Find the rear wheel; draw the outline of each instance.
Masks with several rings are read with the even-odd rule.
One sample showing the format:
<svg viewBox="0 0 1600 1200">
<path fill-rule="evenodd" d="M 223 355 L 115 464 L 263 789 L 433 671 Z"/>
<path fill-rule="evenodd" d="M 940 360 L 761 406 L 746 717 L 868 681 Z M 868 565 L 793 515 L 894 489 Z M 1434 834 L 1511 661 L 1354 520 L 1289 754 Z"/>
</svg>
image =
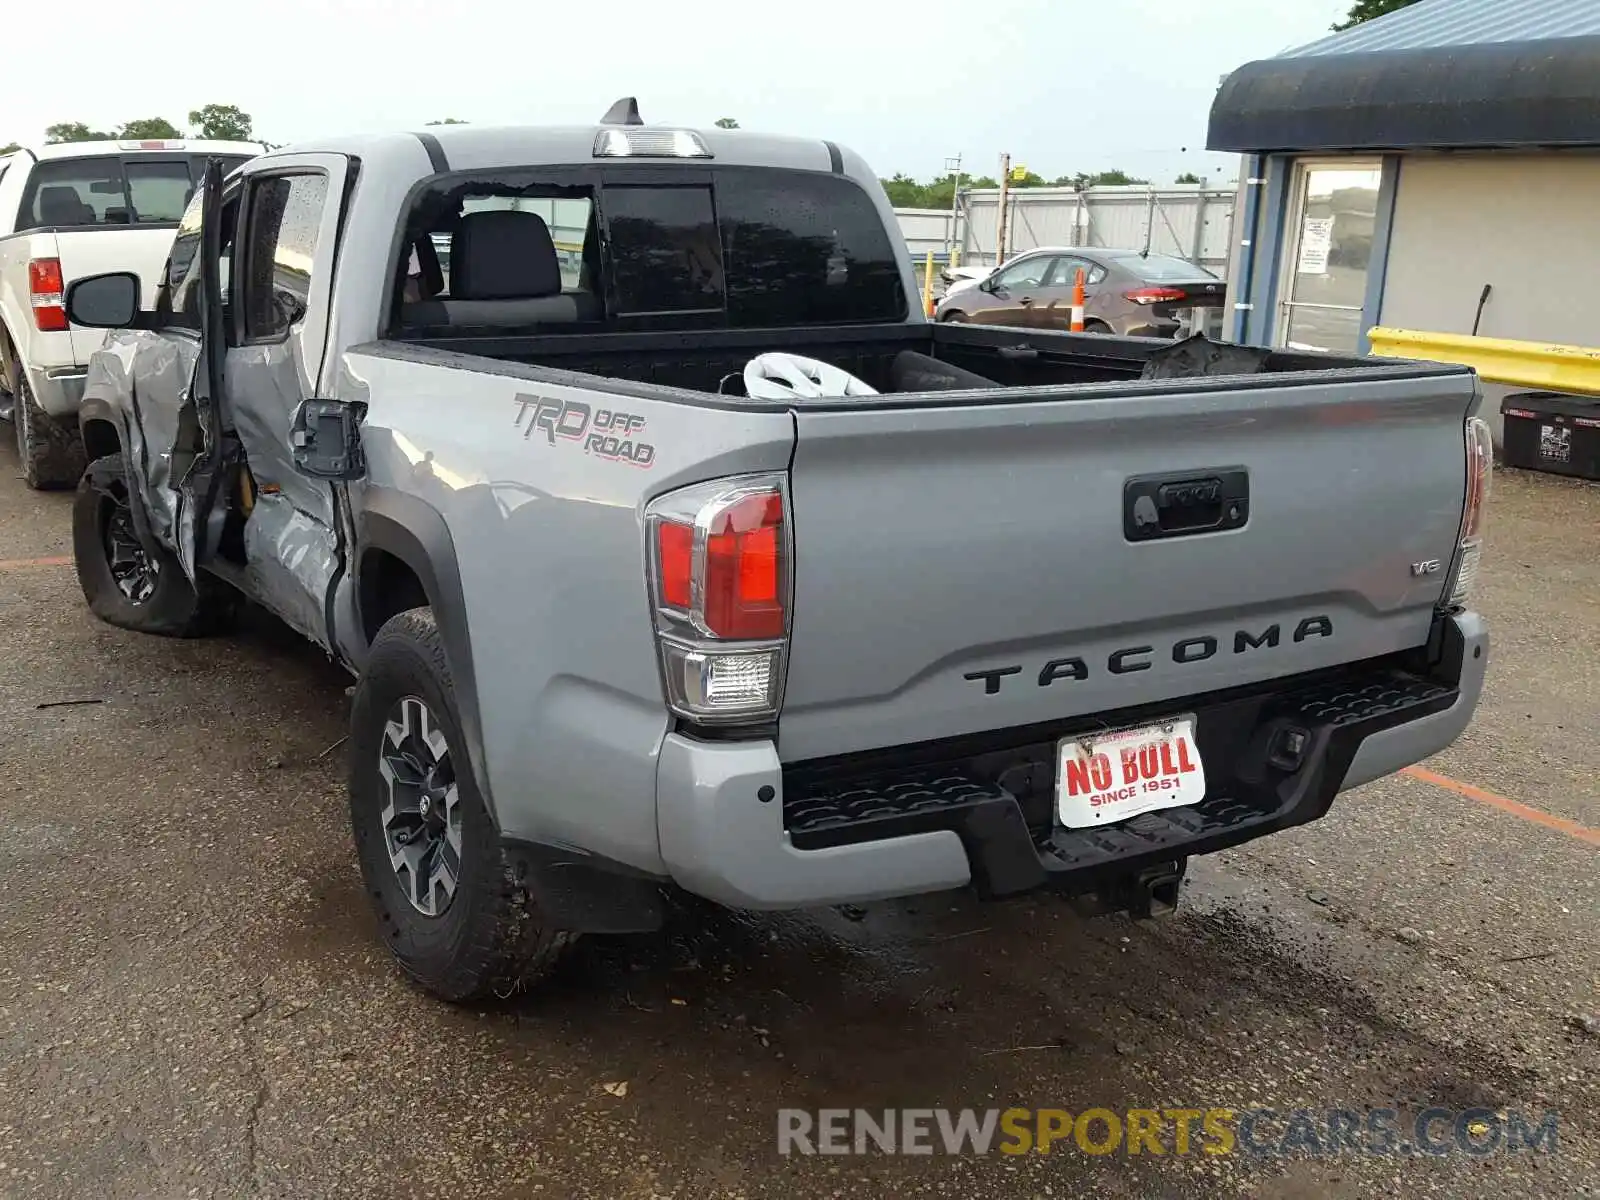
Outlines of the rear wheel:
<svg viewBox="0 0 1600 1200">
<path fill-rule="evenodd" d="M 73 510 L 73 538 L 75 565 L 83 593 L 94 615 L 114 626 L 157 635 L 189 637 L 213 631 L 231 616 L 238 601 L 224 584 L 204 576 L 199 591 L 191 584 L 177 558 L 159 547 L 152 552 L 137 537 L 123 454 L 99 458 L 83 472 Z"/>
<path fill-rule="evenodd" d="M 544 978 L 578 935 L 553 928 L 504 847 L 475 783 L 459 721 L 452 680 L 431 608 L 415 608 L 391 618 L 375 637 L 356 691 L 351 715 L 349 796 L 353 831 L 363 878 L 380 923 L 382 936 L 403 969 L 429 992 L 453 1003 L 504 995 Z"/>
<path fill-rule="evenodd" d="M 1088 333 L 1108 335 L 1114 332 L 1112 328 L 1105 322 L 1097 319 L 1086 320 L 1084 324 L 1084 332 Z"/>
<path fill-rule="evenodd" d="M 26 373 L 19 366 L 16 392 L 13 399 L 12 414 L 24 480 L 32 489 L 68 488 L 78 482 L 85 470 L 85 456 L 81 440 L 74 426 L 50 416 L 40 409 L 32 394 Z"/>
</svg>

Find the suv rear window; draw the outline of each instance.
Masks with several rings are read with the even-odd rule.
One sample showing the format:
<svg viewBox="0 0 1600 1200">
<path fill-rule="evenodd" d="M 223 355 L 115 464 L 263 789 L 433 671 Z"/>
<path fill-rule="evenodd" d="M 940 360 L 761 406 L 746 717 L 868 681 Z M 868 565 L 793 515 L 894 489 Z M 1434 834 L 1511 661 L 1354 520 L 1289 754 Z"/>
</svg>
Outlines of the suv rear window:
<svg viewBox="0 0 1600 1200">
<path fill-rule="evenodd" d="M 60 227 L 79 228 L 177 224 L 203 173 L 208 155 L 133 154 L 47 160 L 34 165 L 23 198 L 16 229 Z M 220 156 L 225 173 L 249 160 L 241 156 Z"/>
</svg>

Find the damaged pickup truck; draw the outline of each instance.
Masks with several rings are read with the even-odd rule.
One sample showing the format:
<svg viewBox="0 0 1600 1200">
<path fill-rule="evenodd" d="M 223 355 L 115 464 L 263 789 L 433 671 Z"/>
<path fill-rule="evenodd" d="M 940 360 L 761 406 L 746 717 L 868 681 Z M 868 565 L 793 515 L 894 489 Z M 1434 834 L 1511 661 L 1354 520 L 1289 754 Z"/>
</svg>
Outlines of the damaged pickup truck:
<svg viewBox="0 0 1600 1200">
<path fill-rule="evenodd" d="M 830 142 L 643 125 L 625 103 L 597 127 L 538 129 L 447 128 L 271 151 L 224 180 L 214 167 L 179 228 L 153 313 L 140 316 L 138 277 L 115 272 L 74 281 L 66 303 L 79 325 L 119 329 L 91 365 L 80 422 L 91 457 L 73 512 L 77 570 L 90 607 L 113 625 L 174 636 L 216 629 L 244 596 L 277 614 L 355 674 L 348 794 L 360 866 L 388 943 L 406 970 L 436 995 L 458 1001 L 535 980 L 577 935 L 654 929 L 670 884 L 730 906 L 783 910 L 973 887 L 989 898 L 1049 887 L 1091 909 L 1157 913 L 1175 904 L 1187 859 L 1320 818 L 1338 794 L 1444 749 L 1469 723 L 1487 669 L 1487 631 L 1469 605 L 1491 458 L 1474 375 L 1453 366 L 926 322 L 888 200 L 862 160 Z"/>
</svg>

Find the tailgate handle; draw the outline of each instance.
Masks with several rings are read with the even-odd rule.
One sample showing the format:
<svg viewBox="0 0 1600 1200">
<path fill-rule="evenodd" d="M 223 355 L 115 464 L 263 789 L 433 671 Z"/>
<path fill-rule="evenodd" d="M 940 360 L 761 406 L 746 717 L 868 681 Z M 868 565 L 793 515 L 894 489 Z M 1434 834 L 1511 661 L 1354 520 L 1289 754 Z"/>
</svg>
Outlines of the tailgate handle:
<svg viewBox="0 0 1600 1200">
<path fill-rule="evenodd" d="M 1205 472 L 1172 473 L 1129 478 L 1124 485 L 1124 532 L 1126 540 L 1133 542 L 1236 529 L 1247 522 L 1249 509 L 1248 474 L 1243 468 L 1228 468 Z"/>
</svg>

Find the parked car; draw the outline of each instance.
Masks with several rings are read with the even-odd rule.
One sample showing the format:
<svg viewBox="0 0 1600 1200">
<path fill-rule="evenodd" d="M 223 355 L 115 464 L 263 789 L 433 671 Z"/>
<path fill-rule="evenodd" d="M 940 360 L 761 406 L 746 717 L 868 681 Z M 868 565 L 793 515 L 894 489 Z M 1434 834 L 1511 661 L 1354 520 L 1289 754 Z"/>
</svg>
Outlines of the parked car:
<svg viewBox="0 0 1600 1200">
<path fill-rule="evenodd" d="M 253 159 L 226 181 L 215 167 L 182 219 L 152 315 L 139 314 L 139 277 L 120 271 L 74 281 L 65 302 L 78 324 L 121 329 L 93 359 L 80 417 L 92 457 L 72 511 L 76 568 L 89 607 L 112 625 L 173 636 L 215 629 L 243 594 L 275 612 L 353 672 L 348 797 L 360 867 L 385 940 L 410 975 L 449 1000 L 504 992 L 541 976 L 576 935 L 656 929 L 669 885 L 739 908 L 798 909 L 967 887 L 993 898 L 1044 888 L 1146 917 L 1175 905 L 1187 859 L 1322 817 L 1337 793 L 1436 753 L 1468 725 L 1488 664 L 1484 622 L 1468 608 L 1491 458 L 1474 374 L 1457 366 L 1334 356 L 932 323 L 918 310 L 914 271 L 878 176 L 850 150 L 819 140 L 617 123 L 582 129 L 438 130 L 314 143 Z M 549 224 L 533 211 L 466 211 L 468 202 L 490 197 L 556 198 L 581 207 L 578 281 L 564 280 Z M 448 288 L 434 261 L 438 231 L 451 231 Z"/>
<path fill-rule="evenodd" d="M 945 290 L 942 295 L 947 296 L 976 284 L 992 272 L 993 267 L 984 265 L 970 265 L 966 266 L 945 267 L 939 274 Z"/>
<path fill-rule="evenodd" d="M 936 320 L 1049 329 L 1070 329 L 1076 274 L 1081 268 L 1085 277 L 1085 332 L 1170 338 L 1178 335 L 1195 309 L 1221 307 L 1225 297 L 1225 283 L 1209 271 L 1179 258 L 1136 251 L 1095 248 L 1042 247 L 1020 255 L 971 286 L 949 294 L 936 306 Z"/>
<path fill-rule="evenodd" d="M 62 302 L 64 279 L 115 268 L 136 271 L 150 296 L 171 245 L 174 230 L 193 193 L 209 155 L 233 167 L 264 149 L 256 144 L 194 140 L 136 140 L 56 144 L 0 157 L 0 404 L 0 414 L 13 420 L 25 480 L 31 487 L 75 486 L 85 465 L 77 437 L 76 413 L 89 357 L 104 341 L 100 331 L 70 326 Z"/>
</svg>

